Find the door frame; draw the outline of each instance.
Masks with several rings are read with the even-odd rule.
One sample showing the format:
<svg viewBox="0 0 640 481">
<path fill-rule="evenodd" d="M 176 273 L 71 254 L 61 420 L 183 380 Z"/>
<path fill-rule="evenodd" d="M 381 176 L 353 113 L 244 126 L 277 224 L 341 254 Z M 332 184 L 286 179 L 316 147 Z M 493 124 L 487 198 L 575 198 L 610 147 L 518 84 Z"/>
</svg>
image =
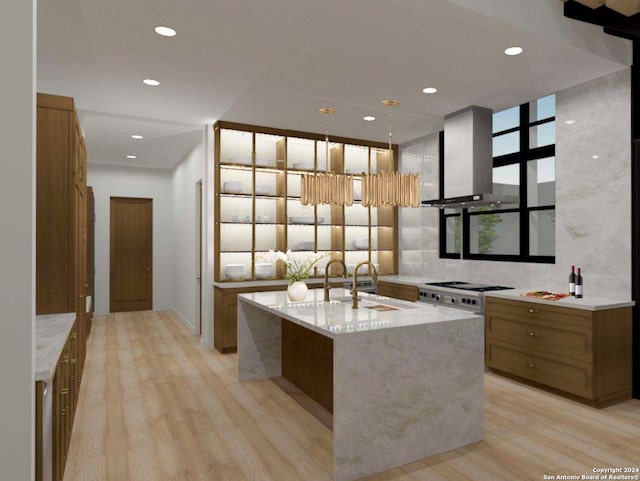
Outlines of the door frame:
<svg viewBox="0 0 640 481">
<path fill-rule="evenodd" d="M 149 297 L 151 304 L 151 309 L 153 309 L 153 278 L 154 280 L 153 263 L 154 259 L 153 254 L 153 198 L 116 196 L 110 196 L 109 223 L 110 221 L 110 243 L 109 248 L 110 256 L 109 265 L 110 263 L 109 278 L 109 312 L 122 312 L 120 311 L 114 311 L 113 300 L 114 282 L 115 278 L 114 274 L 115 266 L 114 264 L 115 260 L 115 223 L 114 216 L 112 215 L 114 202 L 119 200 L 132 201 L 135 203 L 151 203 L 151 226 L 150 247 L 151 269 L 151 280 L 149 290 Z"/>
<path fill-rule="evenodd" d="M 196 270 L 196 311 L 195 334 L 202 336 L 202 273 L 203 250 L 204 242 L 202 241 L 203 229 L 203 207 L 202 203 L 203 199 L 203 185 L 202 178 L 196 182 Z"/>
</svg>

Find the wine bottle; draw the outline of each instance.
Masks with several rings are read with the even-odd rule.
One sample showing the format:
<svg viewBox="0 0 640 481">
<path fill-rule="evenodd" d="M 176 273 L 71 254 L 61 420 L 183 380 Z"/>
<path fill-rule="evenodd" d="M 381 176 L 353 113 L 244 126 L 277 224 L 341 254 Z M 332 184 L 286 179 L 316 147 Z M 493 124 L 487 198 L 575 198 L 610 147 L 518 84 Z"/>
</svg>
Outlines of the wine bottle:
<svg viewBox="0 0 640 481">
<path fill-rule="evenodd" d="M 575 296 L 576 279 L 575 270 L 575 266 L 571 265 L 571 272 L 569 278 L 569 293 L 573 296 Z"/>
<path fill-rule="evenodd" d="M 578 298 L 583 298 L 583 279 L 581 273 L 581 269 L 580 266 L 578 269 L 578 273 L 576 278 L 575 291 L 575 297 Z"/>
</svg>

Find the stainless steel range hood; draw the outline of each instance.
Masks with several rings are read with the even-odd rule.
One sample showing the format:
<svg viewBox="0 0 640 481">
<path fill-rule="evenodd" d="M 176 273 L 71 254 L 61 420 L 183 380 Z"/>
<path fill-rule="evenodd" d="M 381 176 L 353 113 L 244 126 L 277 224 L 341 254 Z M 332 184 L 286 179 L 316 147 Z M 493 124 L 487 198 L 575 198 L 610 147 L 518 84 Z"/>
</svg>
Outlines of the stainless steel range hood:
<svg viewBox="0 0 640 481">
<path fill-rule="evenodd" d="M 422 206 L 426 207 L 453 208 L 466 208 L 518 202 L 518 197 L 493 194 L 493 186 L 492 173 L 493 166 L 492 147 L 492 110 L 477 106 L 472 106 L 445 116 L 444 139 L 444 198 L 422 201 Z"/>
</svg>

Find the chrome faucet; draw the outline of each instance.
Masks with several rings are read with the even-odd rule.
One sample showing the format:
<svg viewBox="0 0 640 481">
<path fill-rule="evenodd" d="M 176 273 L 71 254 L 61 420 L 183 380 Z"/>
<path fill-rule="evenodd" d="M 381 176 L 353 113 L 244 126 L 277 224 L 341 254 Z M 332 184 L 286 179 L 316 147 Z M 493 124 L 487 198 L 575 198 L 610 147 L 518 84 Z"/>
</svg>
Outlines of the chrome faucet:
<svg viewBox="0 0 640 481">
<path fill-rule="evenodd" d="M 325 267 L 324 291 L 324 301 L 328 302 L 330 300 L 329 296 L 329 292 L 331 288 L 329 281 L 329 274 L 330 270 L 329 268 L 331 264 L 337 262 L 342 264 L 344 273 L 344 278 L 347 278 L 347 269 L 345 264 L 343 260 L 339 259 L 333 259 L 328 262 Z"/>
<path fill-rule="evenodd" d="M 358 299 L 357 282 L 358 270 L 362 265 L 366 265 L 368 264 L 373 281 L 377 283 L 377 272 L 375 266 L 371 262 L 367 261 L 363 261 L 358 263 L 354 269 L 353 273 L 352 296 L 352 309 L 358 309 Z"/>
</svg>

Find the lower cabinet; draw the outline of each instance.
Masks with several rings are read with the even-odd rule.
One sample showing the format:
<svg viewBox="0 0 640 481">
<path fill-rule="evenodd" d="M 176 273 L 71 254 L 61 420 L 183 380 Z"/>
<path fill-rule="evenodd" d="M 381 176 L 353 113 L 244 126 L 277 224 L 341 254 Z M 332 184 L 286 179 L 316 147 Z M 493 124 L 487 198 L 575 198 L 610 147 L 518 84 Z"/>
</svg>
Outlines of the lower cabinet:
<svg viewBox="0 0 640 481">
<path fill-rule="evenodd" d="M 631 308 L 623 308 L 593 311 L 487 297 L 485 318 L 486 322 L 486 365 L 498 372 L 600 408 L 630 398 L 632 385 L 632 327 Z"/>
<path fill-rule="evenodd" d="M 78 361 L 78 323 L 76 320 L 60 356 L 53 379 L 49 384 L 42 381 L 36 382 L 36 449 L 36 481 L 62 481 L 70 442 L 81 377 L 81 365 Z"/>
<path fill-rule="evenodd" d="M 419 299 L 419 292 L 417 287 L 408 285 L 394 283 L 383 281 L 379 281 L 377 284 L 377 295 L 382 296 L 391 297 L 403 300 L 414 302 Z"/>
</svg>

